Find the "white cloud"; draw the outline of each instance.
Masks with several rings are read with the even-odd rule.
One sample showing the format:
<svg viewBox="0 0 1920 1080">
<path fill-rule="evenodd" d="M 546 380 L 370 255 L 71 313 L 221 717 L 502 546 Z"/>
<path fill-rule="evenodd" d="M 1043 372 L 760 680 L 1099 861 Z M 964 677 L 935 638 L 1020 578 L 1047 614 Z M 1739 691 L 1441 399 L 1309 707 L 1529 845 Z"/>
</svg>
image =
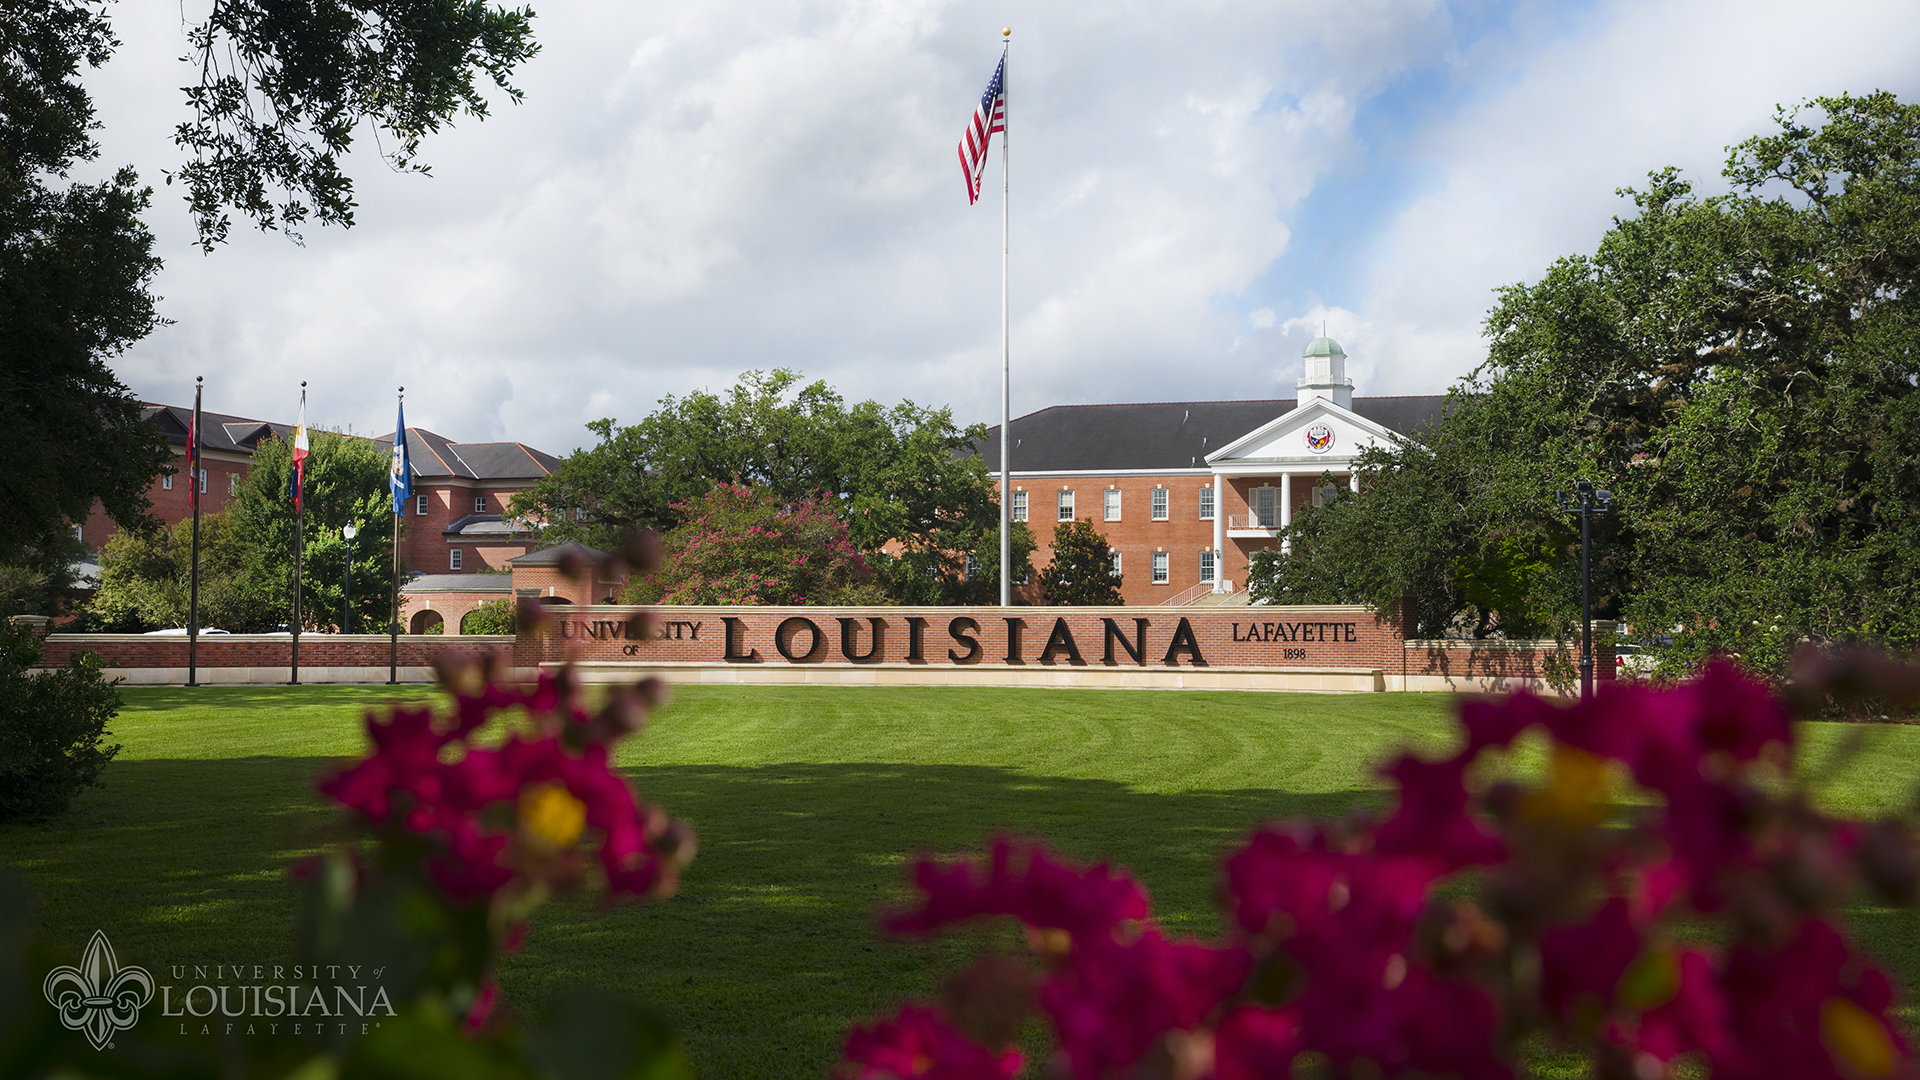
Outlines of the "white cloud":
<svg viewBox="0 0 1920 1080">
<path fill-rule="evenodd" d="M 1852 20 L 1704 3 L 1603 5 L 1580 19 L 1578 36 L 1554 42 L 1529 7 L 1472 41 L 1453 10 L 1433 2 L 970 5 L 932 0 L 713 0 L 672 8 L 594 2 L 544 9 L 535 26 L 545 51 L 523 71 L 527 100 L 429 142 L 434 179 L 389 175 L 370 154 L 358 159 L 359 227 L 310 230 L 306 249 L 237 228 L 234 243 L 209 258 L 196 254 L 176 191 L 162 187 L 152 218 L 169 265 L 156 287 L 177 323 L 134 349 L 117 368 L 140 394 L 183 402 L 196 372 L 208 375 L 211 407 L 279 419 L 290 415 L 299 379 L 313 381 L 315 420 L 385 430 L 395 385 L 408 385 L 408 419 L 456 438 L 515 437 L 561 453 L 584 440 L 587 419 L 641 417 L 661 394 L 723 384 L 747 367 L 795 366 L 853 396 L 953 404 L 964 421 L 998 416 L 1000 216 L 997 161 L 982 205 L 966 207 L 953 144 L 994 63 L 998 26 L 1012 23 L 1014 401 L 1019 412 L 1059 402 L 1290 394 L 1307 325 L 1327 317 L 1365 394 L 1434 391 L 1472 364 L 1490 286 L 1534 274 L 1556 254 L 1589 249 L 1615 206 L 1608 192 L 1667 160 L 1711 169 L 1719 146 L 1757 130 L 1774 100 L 1903 79 L 1915 32 L 1895 6 L 1858 4 Z M 1367 103 L 1413 70 L 1438 71 L 1472 91 L 1396 153 L 1433 176 L 1419 199 L 1374 208 L 1389 224 L 1366 251 L 1368 295 L 1326 302 L 1262 295 L 1262 277 L 1286 257 L 1302 200 L 1363 149 L 1354 124 Z M 98 80 L 106 163 L 133 162 L 152 180 L 174 159 L 166 136 L 178 118 L 179 13 L 164 5 L 122 5 L 113 13 L 128 47 Z"/>
</svg>

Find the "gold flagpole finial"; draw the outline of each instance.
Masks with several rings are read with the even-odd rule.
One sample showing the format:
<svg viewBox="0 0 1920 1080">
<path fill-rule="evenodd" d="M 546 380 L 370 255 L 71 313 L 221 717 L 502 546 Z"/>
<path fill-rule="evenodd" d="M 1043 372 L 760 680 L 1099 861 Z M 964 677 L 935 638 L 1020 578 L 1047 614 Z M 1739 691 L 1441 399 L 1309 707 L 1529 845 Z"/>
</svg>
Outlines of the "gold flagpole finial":
<svg viewBox="0 0 1920 1080">
<path fill-rule="evenodd" d="M 1004 38 L 1010 38 L 1011 31 L 1010 27 L 1003 27 L 1002 33 Z"/>
</svg>

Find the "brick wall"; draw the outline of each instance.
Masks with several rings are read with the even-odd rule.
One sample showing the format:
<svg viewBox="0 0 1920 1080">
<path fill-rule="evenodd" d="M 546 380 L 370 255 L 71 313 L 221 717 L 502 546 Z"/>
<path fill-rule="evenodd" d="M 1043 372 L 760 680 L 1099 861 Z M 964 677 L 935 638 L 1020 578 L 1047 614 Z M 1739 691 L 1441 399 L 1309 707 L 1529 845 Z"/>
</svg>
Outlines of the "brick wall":
<svg viewBox="0 0 1920 1080">
<path fill-rule="evenodd" d="M 516 662 L 527 666 L 570 658 L 592 662 L 770 664 L 1023 665 L 1120 668 L 1151 666 L 1368 669 L 1394 676 L 1449 680 L 1475 685 L 1497 679 L 1543 680 L 1553 643 L 1407 642 L 1398 610 L 1379 616 L 1359 606 L 1232 608 L 1022 608 L 630 607 L 554 607 L 553 624 L 544 635 L 522 635 L 516 642 Z M 659 624 L 654 636 L 637 640 L 624 620 L 644 610 Z M 1609 645 L 1595 666 L 1610 678 L 1614 666 Z"/>
<path fill-rule="evenodd" d="M 81 650 L 98 653 L 109 668 L 158 669 L 186 668 L 188 660 L 188 640 L 183 636 L 164 636 L 97 634 L 51 634 L 46 640 L 42 666 L 61 666 Z M 200 668 L 287 668 L 290 662 L 291 638 L 283 635 L 212 635 L 199 638 L 196 661 Z M 302 668 L 359 667 L 386 669 L 389 662 L 390 639 L 383 635 L 301 635 L 300 650 Z M 404 667 L 430 667 L 434 657 L 446 651 L 509 647 L 512 639 L 504 637 L 402 636 L 399 640 L 399 664 Z"/>
</svg>

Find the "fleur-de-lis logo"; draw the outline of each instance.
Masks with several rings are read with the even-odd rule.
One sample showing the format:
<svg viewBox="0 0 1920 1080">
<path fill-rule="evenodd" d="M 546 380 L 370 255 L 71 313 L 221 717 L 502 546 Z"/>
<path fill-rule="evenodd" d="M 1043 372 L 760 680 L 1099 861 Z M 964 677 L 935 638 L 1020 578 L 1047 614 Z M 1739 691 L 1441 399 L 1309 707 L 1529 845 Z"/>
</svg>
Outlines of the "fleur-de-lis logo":
<svg viewBox="0 0 1920 1080">
<path fill-rule="evenodd" d="M 106 1048 L 117 1031 L 129 1029 L 138 1021 L 139 1011 L 151 1001 L 154 991 L 150 974 L 138 966 L 120 967 L 105 933 L 97 929 L 89 942 L 79 967 L 61 966 L 50 971 L 43 986 L 44 995 L 56 1009 L 65 1028 L 83 1032 L 96 1051 Z"/>
</svg>

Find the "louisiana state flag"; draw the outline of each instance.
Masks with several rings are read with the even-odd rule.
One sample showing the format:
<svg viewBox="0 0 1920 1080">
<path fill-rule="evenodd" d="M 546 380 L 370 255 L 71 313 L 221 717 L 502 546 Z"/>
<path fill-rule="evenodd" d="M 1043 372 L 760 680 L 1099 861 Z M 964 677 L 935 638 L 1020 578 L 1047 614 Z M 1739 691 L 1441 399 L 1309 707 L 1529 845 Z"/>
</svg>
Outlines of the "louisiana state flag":
<svg viewBox="0 0 1920 1080">
<path fill-rule="evenodd" d="M 410 465 L 404 420 L 404 405 L 402 401 L 398 411 L 392 449 L 390 471 L 390 484 L 393 512 L 396 516 L 404 513 L 406 503 L 410 495 Z"/>
</svg>

